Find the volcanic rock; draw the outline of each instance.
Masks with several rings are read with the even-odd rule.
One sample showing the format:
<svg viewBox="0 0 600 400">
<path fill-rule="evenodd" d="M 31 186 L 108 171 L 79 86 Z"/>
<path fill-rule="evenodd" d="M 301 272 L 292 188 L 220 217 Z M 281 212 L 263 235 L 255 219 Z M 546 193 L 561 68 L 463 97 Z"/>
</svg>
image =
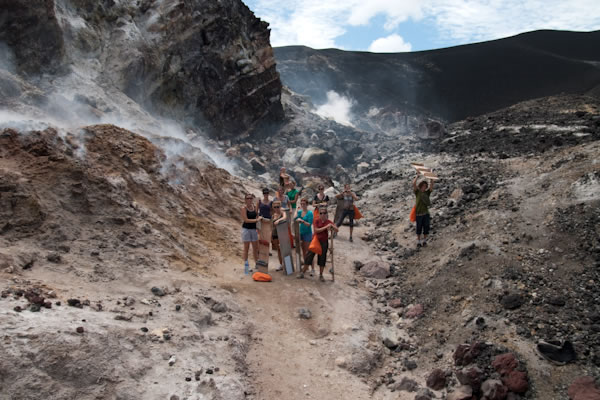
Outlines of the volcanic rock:
<svg viewBox="0 0 600 400">
<path fill-rule="evenodd" d="M 298 316 L 302 319 L 311 319 L 312 317 L 312 315 L 311 311 L 307 308 L 300 308 L 298 311 Z"/>
<path fill-rule="evenodd" d="M 434 398 L 434 395 L 429 389 L 423 388 L 416 393 L 414 400 L 430 400 Z"/>
<path fill-rule="evenodd" d="M 469 386 L 464 385 L 457 388 L 452 392 L 447 395 L 446 400 L 469 400 L 471 399 L 473 395 L 473 391 L 471 387 Z"/>
<path fill-rule="evenodd" d="M 422 304 L 418 304 L 411 306 L 407 307 L 407 308 L 404 314 L 404 317 L 409 318 L 417 318 L 423 314 L 424 310 L 424 308 Z"/>
<path fill-rule="evenodd" d="M 397 347 L 399 343 L 399 334 L 397 328 L 390 326 L 388 326 L 381 329 L 381 338 L 384 345 L 389 348 L 393 349 Z"/>
<path fill-rule="evenodd" d="M 453 355 L 455 365 L 460 366 L 465 366 L 473 362 L 481 352 L 482 348 L 482 344 L 478 342 L 475 342 L 471 344 L 462 344 L 457 347 Z"/>
<path fill-rule="evenodd" d="M 590 376 L 586 376 L 575 379 L 568 389 L 568 394 L 571 400 L 600 400 L 600 386 L 596 382 L 594 378 Z"/>
<path fill-rule="evenodd" d="M 512 310 L 519 308 L 524 302 L 523 296 L 517 293 L 510 293 L 503 296 L 502 296 L 500 301 L 502 305 L 505 309 Z"/>
<path fill-rule="evenodd" d="M 527 392 L 529 386 L 527 374 L 526 372 L 516 370 L 512 370 L 506 375 L 502 377 L 502 381 L 510 391 L 521 394 Z"/>
<path fill-rule="evenodd" d="M 502 375 L 505 375 L 516 369 L 518 367 L 519 363 L 513 353 L 507 353 L 496 356 L 492 362 L 492 367 L 498 372 Z"/>
<path fill-rule="evenodd" d="M 360 270 L 360 274 L 365 277 L 368 278 L 380 279 L 384 279 L 388 277 L 390 272 L 390 267 L 387 263 L 380 261 L 372 261 L 363 265 Z"/>
<path fill-rule="evenodd" d="M 463 385 L 471 386 L 476 391 L 475 389 L 480 387 L 483 377 L 483 371 L 477 367 L 472 367 L 470 368 L 464 368 L 455 372 L 457 378 L 459 382 Z"/>
<path fill-rule="evenodd" d="M 446 387 L 446 372 L 440 369 L 434 369 L 429 375 L 426 380 L 426 383 L 428 387 L 434 390 L 441 390 Z"/>
<path fill-rule="evenodd" d="M 311 147 L 304 150 L 300 161 L 303 165 L 314 168 L 324 167 L 329 161 L 331 157 L 327 151 L 319 148 Z"/>
<path fill-rule="evenodd" d="M 498 380 L 488 379 L 481 385 L 481 393 L 486 399 L 491 400 L 505 400 L 508 393 L 508 389 L 504 386 L 502 382 Z"/>
</svg>

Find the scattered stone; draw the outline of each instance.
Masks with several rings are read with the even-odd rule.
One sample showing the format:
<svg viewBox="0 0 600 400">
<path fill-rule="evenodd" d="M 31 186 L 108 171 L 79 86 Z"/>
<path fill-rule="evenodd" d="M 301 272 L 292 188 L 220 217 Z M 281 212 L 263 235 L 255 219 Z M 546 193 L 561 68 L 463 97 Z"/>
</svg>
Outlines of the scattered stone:
<svg viewBox="0 0 600 400">
<path fill-rule="evenodd" d="M 51 309 L 52 307 L 52 303 L 50 301 L 46 301 L 43 303 L 43 307 L 48 308 L 46 309 Z"/>
<path fill-rule="evenodd" d="M 398 332 L 396 328 L 391 326 L 386 326 L 381 329 L 381 336 L 383 344 L 390 349 L 394 349 L 398 346 L 399 342 L 399 337 Z"/>
<path fill-rule="evenodd" d="M 126 297 L 124 300 L 124 305 L 128 307 L 133 306 L 131 305 L 135 304 L 135 299 L 131 297 Z"/>
<path fill-rule="evenodd" d="M 60 254 L 54 253 L 52 253 L 47 256 L 47 261 L 54 263 L 61 263 L 62 259 Z"/>
<path fill-rule="evenodd" d="M 480 368 L 476 367 L 470 368 L 464 368 L 455 372 L 456 376 L 459 382 L 463 385 L 467 385 L 473 388 L 479 388 L 481 384 L 483 377 L 483 372 Z"/>
<path fill-rule="evenodd" d="M 163 289 L 156 287 L 152 287 L 151 290 L 152 293 L 156 296 L 162 297 L 166 295 L 165 291 Z"/>
<path fill-rule="evenodd" d="M 516 309 L 522 306 L 524 302 L 524 300 L 523 296 L 517 293 L 510 293 L 501 297 L 501 301 L 500 299 L 501 304 L 505 309 L 512 310 Z"/>
<path fill-rule="evenodd" d="M 513 370 L 506 375 L 502 377 L 502 381 L 510 391 L 521 394 L 527 392 L 529 385 L 528 380 L 527 373 L 523 371 Z"/>
<path fill-rule="evenodd" d="M 353 266 L 356 271 L 358 271 L 365 265 L 360 261 L 356 260 L 354 261 L 353 262 Z"/>
<path fill-rule="evenodd" d="M 397 383 L 393 386 L 395 390 L 405 391 L 410 392 L 416 392 L 419 388 L 419 384 L 415 381 L 406 377 L 402 377 L 404 378 L 398 383 Z"/>
<path fill-rule="evenodd" d="M 307 308 L 302 308 L 298 309 L 298 314 L 299 318 L 304 319 L 310 319 L 312 318 L 312 314 L 310 310 Z"/>
<path fill-rule="evenodd" d="M 347 366 L 347 362 L 345 358 L 340 356 L 341 357 L 337 357 L 335 361 L 336 366 L 341 367 L 339 368 L 344 368 Z"/>
<path fill-rule="evenodd" d="M 492 367 L 498 372 L 502 375 L 505 375 L 516 369 L 518 367 L 519 363 L 514 354 L 512 353 L 507 353 L 496 356 L 492 362 Z"/>
<path fill-rule="evenodd" d="M 453 392 L 448 394 L 446 398 L 446 400 L 471 400 L 473 396 L 473 391 L 471 387 L 469 386 L 464 385 L 459 387 Z"/>
<path fill-rule="evenodd" d="M 169 358 L 168 362 L 169 366 L 173 366 L 176 362 L 177 360 L 175 356 L 173 355 Z"/>
<path fill-rule="evenodd" d="M 21 312 L 22 310 L 23 309 L 19 306 L 16 306 L 12 309 L 16 312 Z"/>
<path fill-rule="evenodd" d="M 389 301 L 388 302 L 388 306 L 394 308 L 399 308 L 404 306 L 404 303 L 402 299 L 398 298 L 397 298 Z"/>
<path fill-rule="evenodd" d="M 422 304 L 418 304 L 411 306 L 407 307 L 407 309 L 404 314 L 404 317 L 412 319 L 417 318 L 423 314 L 424 310 L 424 308 Z"/>
<path fill-rule="evenodd" d="M 29 308 L 29 311 L 34 312 L 39 312 L 41 310 L 41 306 L 38 304 L 31 304 Z"/>
<path fill-rule="evenodd" d="M 381 261 L 371 261 L 362 266 L 360 270 L 361 275 L 367 278 L 380 279 L 384 279 L 388 277 L 390 273 L 390 269 L 389 264 Z"/>
<path fill-rule="evenodd" d="M 116 315 L 114 318 L 115 320 L 126 321 L 130 322 L 132 320 L 132 316 L 120 315 Z"/>
<path fill-rule="evenodd" d="M 414 370 L 418 367 L 416 361 L 408 359 L 405 359 L 403 363 L 404 367 L 408 370 L 410 371 Z"/>
<path fill-rule="evenodd" d="M 84 328 L 80 326 L 81 327 L 77 327 L 76 330 L 77 333 L 82 334 L 84 333 Z"/>
<path fill-rule="evenodd" d="M 188 382 L 189 382 L 193 379 L 190 377 L 185 377 L 185 381 Z"/>
<path fill-rule="evenodd" d="M 568 394 L 571 400 L 600 400 L 600 388 L 595 381 L 593 377 L 589 376 L 580 377 L 575 379 L 568 389 Z"/>
<path fill-rule="evenodd" d="M 434 395 L 429 389 L 423 388 L 416 393 L 414 400 L 432 400 L 434 397 Z"/>
<path fill-rule="evenodd" d="M 482 394 L 486 399 L 491 400 L 505 400 L 508 393 L 507 387 L 503 385 L 502 381 L 491 379 L 487 379 L 481 386 L 481 390 Z"/>
<path fill-rule="evenodd" d="M 566 301 L 564 297 L 562 296 L 553 296 L 548 298 L 548 303 L 555 306 L 562 307 L 566 305 Z"/>
<path fill-rule="evenodd" d="M 468 365 L 474 361 L 481 352 L 483 346 L 480 342 L 476 342 L 471 344 L 462 344 L 458 346 L 453 355 L 455 365 L 460 366 L 464 366 Z"/>
<path fill-rule="evenodd" d="M 146 327 L 143 327 L 139 329 L 141 330 L 141 331 L 145 333 L 146 333 L 150 330 Z"/>
<path fill-rule="evenodd" d="M 198 381 L 201 379 L 201 375 L 203 371 L 202 369 L 195 371 L 195 380 Z"/>
<path fill-rule="evenodd" d="M 446 387 L 447 382 L 446 379 L 446 372 L 440 369 L 434 369 L 426 379 L 426 386 L 434 390 L 441 390 Z"/>
<path fill-rule="evenodd" d="M 223 313 L 227 311 L 228 309 L 227 305 L 226 304 L 221 302 L 216 302 L 211 308 L 212 311 L 218 313 Z"/>
<path fill-rule="evenodd" d="M 178 304 L 175 306 L 175 310 L 179 312 L 181 309 L 181 305 Z"/>
<path fill-rule="evenodd" d="M 67 301 L 68 305 L 74 307 L 81 308 L 83 307 L 80 300 L 78 299 L 68 299 Z"/>
</svg>

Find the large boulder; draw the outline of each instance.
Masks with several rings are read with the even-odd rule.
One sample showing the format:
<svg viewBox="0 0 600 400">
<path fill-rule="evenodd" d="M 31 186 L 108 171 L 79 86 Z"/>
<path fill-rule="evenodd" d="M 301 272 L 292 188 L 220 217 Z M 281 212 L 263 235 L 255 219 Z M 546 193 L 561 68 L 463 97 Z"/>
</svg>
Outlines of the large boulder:
<svg viewBox="0 0 600 400">
<path fill-rule="evenodd" d="M 282 160 L 283 164 L 288 165 L 294 165 L 298 163 L 303 154 L 304 150 L 303 148 L 287 148 L 282 158 Z"/>
<path fill-rule="evenodd" d="M 331 158 L 330 154 L 326 151 L 322 149 L 314 147 L 304 149 L 301 159 L 301 164 L 313 168 L 318 168 L 326 166 L 329 162 Z"/>
<path fill-rule="evenodd" d="M 586 376 L 578 378 L 572 383 L 568 389 L 568 394 L 571 400 L 600 400 L 600 387 L 596 383 L 593 377 Z"/>
<path fill-rule="evenodd" d="M 387 278 L 390 274 L 390 267 L 387 263 L 380 261 L 372 261 L 365 264 L 360 270 L 360 274 L 366 278 L 383 279 Z"/>
</svg>

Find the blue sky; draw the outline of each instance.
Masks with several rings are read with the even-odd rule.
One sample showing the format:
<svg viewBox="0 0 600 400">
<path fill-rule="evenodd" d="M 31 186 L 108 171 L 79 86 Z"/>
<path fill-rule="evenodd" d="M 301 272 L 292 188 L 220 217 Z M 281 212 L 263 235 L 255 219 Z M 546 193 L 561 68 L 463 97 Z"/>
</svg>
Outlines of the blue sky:
<svg viewBox="0 0 600 400">
<path fill-rule="evenodd" d="M 272 46 L 303 45 L 315 48 L 338 48 L 349 50 L 384 52 L 418 51 L 501 38 L 528 31 L 540 29 L 553 29 L 583 31 L 600 30 L 600 0 L 287 0 L 283 1 L 267 0 L 242 0 L 258 17 L 270 23 Z"/>
</svg>

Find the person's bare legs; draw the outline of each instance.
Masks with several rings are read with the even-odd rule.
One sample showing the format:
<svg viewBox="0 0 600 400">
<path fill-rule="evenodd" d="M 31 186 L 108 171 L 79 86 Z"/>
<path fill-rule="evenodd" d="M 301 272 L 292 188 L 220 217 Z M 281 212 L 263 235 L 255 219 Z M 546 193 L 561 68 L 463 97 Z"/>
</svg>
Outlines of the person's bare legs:
<svg viewBox="0 0 600 400">
<path fill-rule="evenodd" d="M 244 242 L 243 257 L 243 261 L 246 262 L 248 261 L 248 257 L 250 242 Z"/>
<path fill-rule="evenodd" d="M 254 241 L 250 243 L 252 244 L 252 246 L 254 259 L 255 263 L 258 261 L 258 241 Z"/>
</svg>

